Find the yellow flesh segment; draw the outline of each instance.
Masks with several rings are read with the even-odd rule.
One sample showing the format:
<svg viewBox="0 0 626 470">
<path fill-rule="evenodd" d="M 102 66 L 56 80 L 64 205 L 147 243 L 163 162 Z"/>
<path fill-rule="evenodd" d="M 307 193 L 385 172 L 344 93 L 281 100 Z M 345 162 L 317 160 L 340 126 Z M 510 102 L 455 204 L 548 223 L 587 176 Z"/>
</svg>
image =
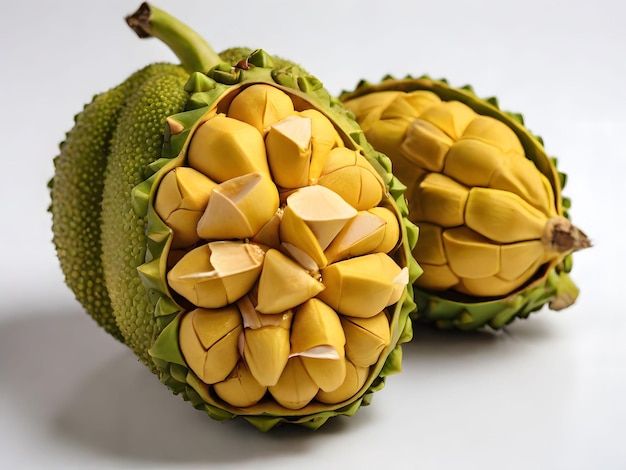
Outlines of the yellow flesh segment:
<svg viewBox="0 0 626 470">
<path fill-rule="evenodd" d="M 220 184 L 213 190 L 206 209 L 197 226 L 198 234 L 202 239 L 215 240 L 236 238 L 241 239 L 251 238 L 274 216 L 279 206 L 279 198 L 277 188 L 269 177 L 259 172 L 253 172 L 226 181 Z"/>
<path fill-rule="evenodd" d="M 290 244 L 302 251 L 313 260 L 316 265 L 321 268 L 327 265 L 327 259 L 315 235 L 307 224 L 295 213 L 291 207 L 287 206 L 284 210 L 279 230 L 281 240 L 284 243 Z"/>
<path fill-rule="evenodd" d="M 493 175 L 502 164 L 505 157 L 496 147 L 477 140 L 464 138 L 452 144 L 445 158 L 445 164 L 443 170 L 444 174 L 467 186 L 479 186 L 488 187 Z"/>
<path fill-rule="evenodd" d="M 173 231 L 172 249 L 189 247 L 201 239 L 197 233 L 196 226 L 206 207 L 212 190 L 216 187 L 216 183 L 194 169 L 187 167 L 179 167 L 167 173 L 158 188 L 154 206 L 157 213 Z"/>
<path fill-rule="evenodd" d="M 345 167 L 328 174 L 320 176 L 317 183 L 330 189 L 339 195 L 349 204 L 357 210 L 367 210 L 377 205 L 381 200 L 383 195 L 383 191 L 379 182 L 375 175 L 371 171 L 359 166 Z"/>
<path fill-rule="evenodd" d="M 397 289 L 396 278 L 401 274 L 401 268 L 386 254 L 376 253 L 341 261 L 330 265 L 321 270 L 322 280 L 327 288 L 317 296 L 340 313 L 351 316 L 362 317 L 370 317 L 380 312 L 389 304 Z"/>
<path fill-rule="evenodd" d="M 280 404 L 286 408 L 296 410 L 304 407 L 314 398 L 319 389 L 318 387 L 308 374 L 302 362 L 300 357 L 290 358 L 279 380 L 274 386 L 270 386 L 269 390 L 274 399 Z"/>
<path fill-rule="evenodd" d="M 245 328 L 244 333 L 244 337 L 245 341 L 243 349 L 243 356 L 255 380 L 264 386 L 270 386 L 277 383 L 281 375 L 288 360 L 290 351 L 289 330 L 279 326 L 272 326 L 270 325 L 255 329 Z"/>
<path fill-rule="evenodd" d="M 213 389 L 220 398 L 233 406 L 240 407 L 247 407 L 255 404 L 262 399 L 268 388 L 263 386 L 256 381 L 243 361 L 240 361 L 231 374 L 224 381 L 214 384 Z"/>
<path fill-rule="evenodd" d="M 170 270 L 167 276 L 169 285 L 177 292 L 198 307 L 213 308 L 221 308 L 233 302 L 250 290 L 260 275 L 263 255 L 263 251 L 255 245 L 245 246 L 241 243 L 233 242 L 214 242 L 191 250 Z M 216 250 L 218 255 L 214 256 Z"/>
<path fill-rule="evenodd" d="M 548 219 L 546 215 L 531 206 L 515 194 L 502 190 L 474 187 L 469 193 L 465 215 L 465 221 L 467 226 L 484 236 L 499 243 L 512 243 L 525 240 L 542 239 Z"/>
<path fill-rule="evenodd" d="M 408 213 L 411 220 L 417 223 L 422 222 L 427 222 L 434 223 L 443 227 L 453 227 L 463 225 L 468 197 L 470 193 L 469 189 L 446 176 L 438 173 L 429 173 L 422 181 L 419 185 L 420 198 L 415 200 L 413 207 L 413 213 Z"/>
<path fill-rule="evenodd" d="M 399 91 L 384 91 L 373 94 L 369 94 L 355 98 L 344 103 L 346 107 L 354 114 L 361 127 L 364 131 L 368 131 L 370 127 L 370 123 L 379 121 L 382 114 L 389 104 L 396 99 L 396 97 L 404 95 L 404 93 Z"/>
<path fill-rule="evenodd" d="M 326 249 L 347 222 L 357 215 L 357 210 L 350 206 L 336 193 L 322 186 L 307 186 L 296 191 L 287 198 L 287 205 L 299 218 L 305 222 L 315 236 L 322 250 Z"/>
<path fill-rule="evenodd" d="M 293 102 L 287 94 L 273 86 L 265 84 L 256 84 L 246 88 L 237 94 L 230 104 L 228 111 L 228 116 L 254 126 L 260 133 L 265 134 L 270 126 L 281 120 L 294 112 Z"/>
<path fill-rule="evenodd" d="M 206 350 L 202 345 L 196 333 L 193 323 L 192 313 L 183 314 L 180 324 L 179 331 L 179 346 L 187 364 L 192 371 L 202 380 L 204 373 L 204 367 L 206 356 Z"/>
<path fill-rule="evenodd" d="M 534 163 L 524 157 L 511 157 L 503 161 L 503 165 L 494 173 L 490 182 L 490 187 L 509 191 L 520 196 L 524 200 L 534 207 L 547 215 L 555 213 L 555 203 L 550 184 L 546 187 L 545 183 L 547 180 L 545 176 L 537 170 Z"/>
<path fill-rule="evenodd" d="M 384 234 L 382 242 L 375 248 L 375 251 L 384 253 L 388 253 L 397 245 L 400 238 L 400 226 L 396 214 L 391 210 L 384 207 L 375 207 L 368 210 L 369 213 L 379 217 L 385 221 L 384 230 Z"/>
<path fill-rule="evenodd" d="M 416 256 L 417 259 L 424 271 L 422 275 L 418 277 L 415 284 L 423 289 L 432 290 L 446 290 L 458 285 L 459 279 L 450 269 L 447 265 L 431 265 L 422 261 Z"/>
<path fill-rule="evenodd" d="M 478 116 L 468 125 L 462 137 L 479 140 L 500 150 L 500 153 L 507 154 L 515 154 L 522 157 L 526 154 L 518 138 L 511 128 L 502 122 L 494 118 L 487 116 Z"/>
<path fill-rule="evenodd" d="M 192 369 L 204 383 L 210 384 L 220 381 L 230 374 L 239 359 L 238 346 L 238 338 L 241 332 L 240 318 L 238 311 L 213 311 L 197 309 L 183 316 L 180 327 L 179 340 L 181 351 Z M 198 327 L 213 329 L 212 341 L 207 341 L 206 331 L 202 331 Z M 205 333 L 204 339 L 199 337 L 200 333 Z M 202 317 L 198 324 L 198 316 Z"/>
<path fill-rule="evenodd" d="M 317 400 L 324 403 L 328 403 L 332 404 L 341 402 L 354 396 L 365 383 L 369 374 L 369 367 L 357 367 L 349 361 L 346 361 L 346 372 L 344 382 L 335 390 L 331 392 L 327 392 L 320 390 L 316 396 Z"/>
<path fill-rule="evenodd" d="M 330 307 L 318 299 L 314 298 L 309 300 L 297 309 L 293 319 L 291 338 L 291 355 L 310 355 L 315 356 L 315 354 L 308 354 L 310 350 L 313 350 L 320 347 L 327 347 L 330 349 L 327 353 L 328 357 L 340 358 L 344 356 L 345 337 L 340 320 L 336 312 Z"/>
<path fill-rule="evenodd" d="M 405 137 L 399 144 L 398 148 L 402 156 L 414 164 L 429 171 L 438 172 L 442 171 L 444 167 L 446 156 L 454 141 L 440 129 L 433 124 L 421 119 L 415 119 L 409 125 L 406 132 Z"/>
<path fill-rule="evenodd" d="M 171 249 L 180 249 L 190 247 L 201 240 L 197 232 L 197 225 L 201 217 L 203 212 L 180 209 L 171 214 L 164 222 L 171 228 L 173 233 Z"/>
<path fill-rule="evenodd" d="M 384 242 L 385 236 L 385 229 L 387 222 L 379 216 L 367 211 L 361 211 L 343 227 L 326 250 L 325 254 L 330 263 L 338 260 L 362 255 L 375 251 Z"/>
<path fill-rule="evenodd" d="M 359 318 L 342 316 L 341 321 L 344 330 L 346 341 L 345 349 L 347 359 L 357 366 L 365 367 L 376 363 L 385 347 L 389 345 L 391 340 L 389 322 L 384 312 L 380 313 L 370 318 Z"/>
<path fill-rule="evenodd" d="M 258 232 L 252 237 L 251 241 L 258 244 L 276 248 L 280 246 L 280 237 L 279 232 L 280 228 L 281 216 L 277 211 L 268 222 L 264 224 Z"/>
<path fill-rule="evenodd" d="M 214 181 L 220 183 L 232 178 L 256 171 L 269 175 L 269 167 L 267 162 L 265 145 L 262 134 L 254 127 L 244 122 L 222 115 L 217 115 L 198 127 L 191 140 L 187 153 L 189 165 L 207 176 Z"/>
<path fill-rule="evenodd" d="M 324 289 L 324 285 L 315 279 L 304 269 L 298 264 L 277 250 L 271 248 L 266 254 L 265 259 L 259 281 L 257 310 L 262 313 L 270 314 L 282 312 L 297 306 L 314 297 Z"/>
<path fill-rule="evenodd" d="M 545 246 L 541 241 L 537 240 L 529 241 L 505 245 L 501 245 L 501 268 L 498 276 L 507 281 L 513 281 L 523 276 L 532 267 L 544 262 L 546 257 Z"/>
<path fill-rule="evenodd" d="M 372 125 L 365 133 L 367 139 L 378 151 L 383 153 L 393 159 L 403 156 L 403 152 L 401 148 L 403 140 L 407 134 L 407 130 L 411 124 L 411 119 L 396 118 L 396 119 L 383 120 L 375 121 Z"/>
<path fill-rule="evenodd" d="M 519 288 L 533 276 L 540 264 L 533 265 L 517 279 L 512 281 L 508 281 L 496 276 L 478 279 L 464 279 L 456 288 L 459 292 L 465 293 L 476 296 L 484 296 L 486 297 L 507 295 Z"/>
<path fill-rule="evenodd" d="M 442 235 L 444 247 L 450 269 L 460 278 L 478 278 L 498 275 L 500 268 L 500 246 L 491 242 L 487 239 L 466 227 L 458 227 L 445 230 Z"/>
<path fill-rule="evenodd" d="M 432 106 L 428 108 L 420 115 L 420 119 L 428 122 L 434 125 L 449 136 L 454 141 L 458 140 L 463 134 L 465 130 L 472 121 L 477 115 L 473 110 L 463 103 L 456 101 L 446 101 L 436 106 Z"/>
<path fill-rule="evenodd" d="M 340 136 L 329 119 L 320 112 L 314 109 L 308 109 L 297 113 L 300 117 L 311 119 L 311 152 L 309 172 L 309 184 L 315 184 L 321 173 L 325 162 L 330 151 L 336 147 L 343 147 L 344 145 Z"/>
<path fill-rule="evenodd" d="M 312 149 L 311 145 L 312 131 L 311 119 L 292 115 L 270 126 L 265 140 L 268 162 L 274 181 L 283 188 L 298 188 L 308 184 Z"/>
<path fill-rule="evenodd" d="M 199 308 L 194 310 L 189 313 L 195 331 L 197 336 L 205 350 L 209 349 L 213 345 L 227 334 L 241 327 L 242 323 L 241 316 L 236 306 L 232 305 L 219 309 L 209 309 Z"/>
<path fill-rule="evenodd" d="M 419 226 L 419 237 L 420 243 L 417 244 L 414 250 L 414 255 L 420 264 L 425 263 L 432 265 L 443 265 L 447 263 L 447 259 L 443 244 L 443 240 L 442 233 L 443 229 L 437 225 L 428 223 L 421 223 Z"/>
<path fill-rule="evenodd" d="M 159 216 L 165 220 L 175 211 L 180 209 L 198 211 L 203 211 L 207 204 L 212 190 L 216 187 L 216 183 L 201 173 L 189 167 L 178 167 L 167 173 L 159 185 L 154 205 L 156 211 Z"/>
<path fill-rule="evenodd" d="M 417 90 L 408 92 L 403 95 L 406 102 L 410 104 L 413 109 L 417 111 L 418 115 L 420 115 L 425 112 L 428 108 L 439 105 L 442 101 L 436 94 L 430 91 L 424 90 Z"/>
<path fill-rule="evenodd" d="M 337 359 L 329 359 L 303 356 L 299 356 L 306 371 L 318 388 L 324 391 L 332 391 L 338 388 L 344 382 L 346 374 L 346 361 L 343 356 Z"/>
<path fill-rule="evenodd" d="M 240 358 L 238 347 L 239 337 L 243 328 L 239 328 L 229 333 L 223 338 L 214 344 L 207 352 L 202 380 L 209 385 L 223 380 L 230 374 Z"/>
</svg>

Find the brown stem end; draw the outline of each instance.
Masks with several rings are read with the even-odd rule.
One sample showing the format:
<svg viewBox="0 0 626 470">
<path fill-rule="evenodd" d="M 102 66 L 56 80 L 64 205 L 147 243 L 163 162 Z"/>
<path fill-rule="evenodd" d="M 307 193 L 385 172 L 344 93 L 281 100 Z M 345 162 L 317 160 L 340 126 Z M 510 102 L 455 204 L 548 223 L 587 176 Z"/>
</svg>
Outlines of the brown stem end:
<svg viewBox="0 0 626 470">
<path fill-rule="evenodd" d="M 134 13 L 130 15 L 125 18 L 127 23 L 130 27 L 140 38 L 146 38 L 152 36 L 150 29 L 150 24 L 151 10 L 149 4 L 145 2 L 140 5 L 138 10 Z"/>
</svg>

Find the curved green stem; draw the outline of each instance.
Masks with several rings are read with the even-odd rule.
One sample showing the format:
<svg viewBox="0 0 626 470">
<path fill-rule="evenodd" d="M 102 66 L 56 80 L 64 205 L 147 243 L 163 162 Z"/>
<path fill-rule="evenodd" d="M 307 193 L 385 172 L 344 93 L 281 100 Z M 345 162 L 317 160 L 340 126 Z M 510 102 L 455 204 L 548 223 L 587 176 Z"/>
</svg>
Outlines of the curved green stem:
<svg viewBox="0 0 626 470">
<path fill-rule="evenodd" d="M 155 37 L 166 43 L 181 61 L 183 67 L 190 73 L 195 71 L 206 72 L 214 66 L 223 62 L 219 56 L 203 38 L 192 29 L 164 11 L 144 2 L 135 13 L 126 17 L 126 22 L 137 34 L 140 38 Z"/>
</svg>

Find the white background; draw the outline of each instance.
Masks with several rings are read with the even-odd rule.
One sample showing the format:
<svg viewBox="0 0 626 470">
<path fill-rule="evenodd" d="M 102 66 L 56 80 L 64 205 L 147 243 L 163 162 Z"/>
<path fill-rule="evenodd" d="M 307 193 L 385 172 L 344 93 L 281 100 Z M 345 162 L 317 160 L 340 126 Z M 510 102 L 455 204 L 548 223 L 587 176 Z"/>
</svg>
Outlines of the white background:
<svg viewBox="0 0 626 470">
<path fill-rule="evenodd" d="M 316 432 L 286 426 L 264 435 L 242 421 L 218 423 L 172 394 L 120 344 L 107 336 L 81 309 L 64 284 L 52 245 L 46 184 L 52 173 L 57 147 L 85 102 L 150 62 L 175 59 L 159 41 L 138 40 L 122 20 L 139 6 L 139 1 L 3 1 L 0 17 L 0 134 L 2 143 L 0 197 L 1 302 L 0 317 L 0 468 L 143 468 L 166 469 L 223 468 L 351 468 L 613 470 L 626 469 L 626 309 L 624 305 L 624 208 L 626 72 L 626 8 L 622 0 L 422 1 L 188 1 L 161 0 L 157 4 L 200 31 L 218 50 L 242 44 L 295 60 L 317 75 L 333 94 L 354 87 L 361 77 L 375 82 L 388 73 L 445 76 L 457 87 L 471 82 L 480 96 L 498 95 L 503 109 L 522 112 L 530 129 L 544 138 L 548 152 L 560 158 L 560 168 L 570 175 L 565 194 L 573 199 L 572 220 L 589 234 L 596 246 L 575 256 L 573 278 L 582 290 L 577 304 L 561 313 L 544 310 L 497 333 L 459 334 L 418 330 L 412 343 L 404 348 L 404 372 L 388 379 L 386 387 L 352 418 L 335 418 Z"/>
</svg>

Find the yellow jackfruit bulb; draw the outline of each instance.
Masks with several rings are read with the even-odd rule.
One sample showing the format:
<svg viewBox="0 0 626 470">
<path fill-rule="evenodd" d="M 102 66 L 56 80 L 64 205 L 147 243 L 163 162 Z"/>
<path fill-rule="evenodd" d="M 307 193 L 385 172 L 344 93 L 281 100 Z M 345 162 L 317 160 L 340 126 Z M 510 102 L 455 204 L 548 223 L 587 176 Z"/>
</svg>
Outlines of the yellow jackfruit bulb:
<svg viewBox="0 0 626 470">
<path fill-rule="evenodd" d="M 221 399 L 234 406 L 239 407 L 249 407 L 259 402 L 263 397 L 267 391 L 267 387 L 258 383 L 244 362 L 240 361 L 228 377 L 224 380 L 213 385 L 214 391 Z"/>
<path fill-rule="evenodd" d="M 318 392 L 315 398 L 319 401 L 325 403 L 339 403 L 353 397 L 361 388 L 365 384 L 369 371 L 369 367 L 359 367 L 346 360 L 346 372 L 344 382 L 335 390 L 328 392 L 321 390 Z"/>
<path fill-rule="evenodd" d="M 372 365 L 378 360 L 383 350 L 389 345 L 391 340 L 390 335 L 389 322 L 385 313 L 381 312 L 369 318 L 362 318 L 343 316 L 341 320 L 346 339 L 345 351 L 347 359 L 356 366 L 365 367 Z"/>
<path fill-rule="evenodd" d="M 270 175 L 263 136 L 254 126 L 222 114 L 210 118 L 196 129 L 191 140 L 188 151 L 189 165 L 203 173 L 216 182 L 220 183 L 233 178 L 257 171 Z"/>
<path fill-rule="evenodd" d="M 291 356 L 299 356 L 306 371 L 315 384 L 322 390 L 331 391 L 340 386 L 345 377 L 345 353 L 344 349 L 345 337 L 340 318 L 332 308 L 317 299 L 310 299 L 296 310 L 292 327 L 291 344 Z"/>
<path fill-rule="evenodd" d="M 189 167 L 181 167 L 168 172 L 164 177 L 157 192 L 154 206 L 157 213 L 173 231 L 172 249 L 189 247 L 200 240 L 197 229 L 197 225 L 208 203 L 210 195 L 217 184 L 201 173 Z"/>
<path fill-rule="evenodd" d="M 321 270 L 322 280 L 327 287 L 317 296 L 341 314 L 358 317 L 371 317 L 382 311 L 385 307 L 398 301 L 404 287 L 408 282 L 408 274 L 404 268 L 400 268 L 388 255 L 381 253 L 374 253 L 334 263 Z"/>
<path fill-rule="evenodd" d="M 311 402 L 320 389 L 309 375 L 300 357 L 297 356 L 290 358 L 280 378 L 275 385 L 269 386 L 269 391 L 274 399 L 281 405 L 288 409 L 296 410 L 302 408 Z"/>
<path fill-rule="evenodd" d="M 313 277 L 299 264 L 276 249 L 270 249 L 266 254 L 258 286 L 258 303 L 256 308 L 259 312 L 271 314 L 283 312 L 304 303 L 315 296 L 324 289 L 324 285 Z M 292 288 L 284 289 L 288 285 Z"/>
<path fill-rule="evenodd" d="M 254 126 L 261 134 L 265 135 L 268 129 L 273 125 L 279 121 L 294 113 L 294 107 L 291 98 L 285 93 L 274 86 L 263 84 L 256 84 L 246 88 L 236 95 L 229 107 L 227 113 L 229 117 Z"/>
<path fill-rule="evenodd" d="M 349 258 L 373 252 L 384 242 L 385 236 L 386 221 L 380 217 L 368 211 L 360 211 L 357 215 L 346 224 L 333 240 L 325 252 L 327 259 L 332 262 L 342 259 Z"/>
<path fill-rule="evenodd" d="M 283 188 L 296 188 L 308 185 L 312 151 L 311 143 L 312 133 L 312 126 L 309 118 L 292 115 L 276 123 L 270 127 L 265 140 L 267 151 L 267 156 L 271 172 L 275 182 Z"/>
<path fill-rule="evenodd" d="M 368 210 L 368 212 L 379 217 L 385 221 L 383 241 L 376 247 L 375 251 L 384 253 L 388 253 L 395 248 L 400 240 L 400 228 L 397 222 L 397 217 L 391 209 L 379 206 Z"/>
<path fill-rule="evenodd" d="M 296 191 L 287 198 L 287 206 L 295 216 L 304 222 L 314 235 L 321 249 L 324 251 L 345 225 L 349 221 L 357 215 L 357 210 L 344 201 L 337 193 L 322 186 L 307 186 Z M 289 234 L 284 241 L 288 241 L 300 234 Z"/>
<path fill-rule="evenodd" d="M 179 342 L 181 351 L 190 367 L 203 382 L 211 384 L 224 380 L 231 372 L 239 360 L 238 343 L 242 328 L 241 317 L 236 307 L 231 306 L 226 308 L 213 310 L 205 309 L 196 309 L 184 315 L 180 325 Z"/>
<path fill-rule="evenodd" d="M 197 225 L 197 233 L 202 239 L 212 240 L 229 239 L 233 238 L 244 239 L 253 237 L 272 218 L 279 208 L 279 201 L 278 190 L 270 178 L 265 174 L 257 171 L 230 179 L 216 186 L 213 191 L 204 212 Z"/>
<path fill-rule="evenodd" d="M 270 386 L 276 384 L 288 360 L 290 353 L 290 333 L 293 313 L 289 311 L 278 314 L 262 314 L 256 309 L 254 300 L 251 296 L 247 296 L 238 301 L 238 306 L 243 319 L 244 330 L 242 346 L 242 355 L 251 373 L 256 381 L 263 386 Z"/>
<path fill-rule="evenodd" d="M 428 173 L 416 187 L 413 195 L 412 216 L 422 222 L 434 223 L 443 227 L 453 227 L 462 225 L 465 221 L 467 203 L 470 192 L 468 188 L 445 175 L 437 173 Z"/>
<path fill-rule="evenodd" d="M 454 141 L 458 140 L 463 134 L 465 130 L 476 117 L 476 113 L 466 105 L 457 101 L 445 101 L 436 106 L 431 106 L 426 109 L 419 115 L 420 119 L 428 122 L 440 129 Z"/>
<path fill-rule="evenodd" d="M 548 220 L 547 215 L 532 207 L 518 196 L 512 193 L 501 190 L 475 187 L 470 190 L 465 215 L 465 222 L 469 228 L 492 240 L 502 243 L 510 243 L 524 240 L 541 239 L 545 231 Z"/>
<path fill-rule="evenodd" d="M 220 308 L 236 301 L 250 290 L 260 275 L 265 253 L 257 244 L 226 241 L 217 241 L 203 245 L 188 252 L 169 272 L 167 276 L 169 285 L 178 293 L 198 307 L 213 308 Z"/>
<path fill-rule="evenodd" d="M 379 205 L 384 193 L 384 184 L 376 171 L 359 152 L 340 147 L 330 151 L 317 184 L 328 188 L 338 194 L 353 207 L 358 210 L 366 210 Z"/>
<path fill-rule="evenodd" d="M 330 151 L 336 147 L 344 147 L 343 140 L 329 119 L 318 110 L 312 108 L 297 112 L 297 115 L 311 120 L 311 127 L 312 131 L 311 142 L 311 153 L 309 171 L 309 184 L 315 184 L 321 174 L 323 166 Z"/>
</svg>

